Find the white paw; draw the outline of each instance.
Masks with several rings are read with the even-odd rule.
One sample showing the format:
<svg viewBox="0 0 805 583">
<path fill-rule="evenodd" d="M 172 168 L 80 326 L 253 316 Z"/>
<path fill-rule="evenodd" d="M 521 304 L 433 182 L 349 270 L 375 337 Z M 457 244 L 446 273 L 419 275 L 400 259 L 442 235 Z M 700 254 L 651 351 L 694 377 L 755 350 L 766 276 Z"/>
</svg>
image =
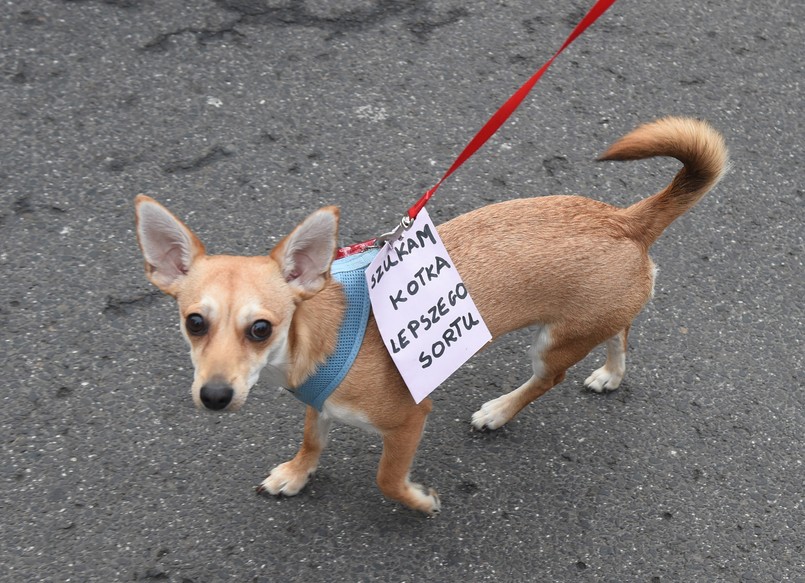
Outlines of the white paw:
<svg viewBox="0 0 805 583">
<path fill-rule="evenodd" d="M 595 392 L 600 393 L 607 391 L 613 391 L 618 388 L 623 378 L 623 374 L 616 371 L 611 371 L 605 367 L 601 367 L 593 372 L 585 381 L 584 385 L 591 390 Z"/>
<path fill-rule="evenodd" d="M 435 489 L 431 488 L 428 491 L 429 504 L 429 508 L 426 509 L 426 513 L 432 516 L 439 514 L 441 510 L 441 502 L 439 497 Z"/>
<path fill-rule="evenodd" d="M 479 410 L 472 415 L 472 424 L 475 429 L 480 431 L 497 429 L 510 420 L 512 416 L 508 400 L 506 395 L 502 396 L 484 403 Z"/>
<path fill-rule="evenodd" d="M 298 472 L 293 469 L 293 462 L 288 461 L 274 468 L 257 489 L 257 493 L 267 492 L 273 495 L 278 495 L 293 496 L 299 493 L 306 484 L 313 471 L 307 472 Z"/>
<path fill-rule="evenodd" d="M 414 507 L 419 510 L 431 516 L 439 514 L 441 510 L 441 501 L 435 489 L 431 488 L 427 488 L 421 484 L 408 482 L 409 488 L 415 499 Z"/>
</svg>

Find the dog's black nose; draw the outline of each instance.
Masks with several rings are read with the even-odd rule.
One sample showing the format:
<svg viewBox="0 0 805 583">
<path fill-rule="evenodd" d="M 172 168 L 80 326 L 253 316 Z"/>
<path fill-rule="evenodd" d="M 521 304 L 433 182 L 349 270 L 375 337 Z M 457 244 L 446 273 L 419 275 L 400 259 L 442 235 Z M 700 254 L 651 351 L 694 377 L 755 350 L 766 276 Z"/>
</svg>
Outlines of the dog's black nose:
<svg viewBox="0 0 805 583">
<path fill-rule="evenodd" d="M 220 382 L 213 381 L 201 387 L 200 396 L 201 400 L 206 408 L 217 411 L 226 408 L 232 400 L 235 391 L 227 384 Z"/>
</svg>

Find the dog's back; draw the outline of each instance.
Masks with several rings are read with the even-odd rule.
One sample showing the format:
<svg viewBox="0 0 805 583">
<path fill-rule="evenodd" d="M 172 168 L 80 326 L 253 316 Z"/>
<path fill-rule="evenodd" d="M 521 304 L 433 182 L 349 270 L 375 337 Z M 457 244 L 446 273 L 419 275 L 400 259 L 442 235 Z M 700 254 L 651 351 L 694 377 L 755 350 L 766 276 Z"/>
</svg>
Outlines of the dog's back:
<svg viewBox="0 0 805 583">
<path fill-rule="evenodd" d="M 439 231 L 449 252 L 494 336 L 529 325 L 567 319 L 602 322 L 602 311 L 616 315 L 617 322 L 604 326 L 603 334 L 614 333 L 610 328 L 631 322 L 650 297 L 653 287 L 654 268 L 646 251 L 671 222 L 690 208 L 719 181 L 727 166 L 727 150 L 721 135 L 705 122 L 671 116 L 639 127 L 613 144 L 600 159 L 607 160 L 633 160 L 657 156 L 675 157 L 685 164 L 668 186 L 658 193 L 624 209 L 579 196 L 551 196 L 513 200 L 491 205 L 460 216 L 440 226 Z"/>
</svg>

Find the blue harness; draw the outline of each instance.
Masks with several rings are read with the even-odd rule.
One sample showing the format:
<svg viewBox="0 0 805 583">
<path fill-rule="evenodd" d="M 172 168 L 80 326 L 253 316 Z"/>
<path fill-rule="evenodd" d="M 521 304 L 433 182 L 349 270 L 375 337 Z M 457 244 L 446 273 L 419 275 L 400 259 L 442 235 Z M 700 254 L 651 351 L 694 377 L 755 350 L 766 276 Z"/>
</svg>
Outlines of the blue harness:
<svg viewBox="0 0 805 583">
<path fill-rule="evenodd" d="M 373 249 L 337 260 L 332 263 L 331 272 L 332 277 L 341 284 L 346 300 L 346 308 L 339 332 L 335 351 L 328 358 L 304 383 L 292 391 L 295 397 L 320 411 L 325 401 L 343 380 L 353 364 L 362 343 L 371 307 L 365 275 L 365 270 L 380 250 Z"/>
</svg>

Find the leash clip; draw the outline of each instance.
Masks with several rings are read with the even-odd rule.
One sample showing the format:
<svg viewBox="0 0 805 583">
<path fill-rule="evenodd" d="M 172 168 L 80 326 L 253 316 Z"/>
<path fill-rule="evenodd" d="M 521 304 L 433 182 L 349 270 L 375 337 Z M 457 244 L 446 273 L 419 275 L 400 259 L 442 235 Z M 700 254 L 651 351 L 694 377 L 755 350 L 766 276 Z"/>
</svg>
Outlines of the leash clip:
<svg viewBox="0 0 805 583">
<path fill-rule="evenodd" d="M 400 237 L 404 231 L 410 228 L 413 224 L 414 220 L 406 214 L 401 220 L 397 227 L 391 231 L 380 235 L 374 241 L 372 246 L 379 248 L 386 242 L 393 241 Z"/>
<path fill-rule="evenodd" d="M 413 225 L 414 219 L 409 215 L 405 215 L 396 228 L 389 232 L 380 235 L 373 239 L 338 249 L 335 255 L 335 259 L 342 259 L 349 256 L 364 252 L 371 249 L 380 249 L 386 242 L 393 241 L 400 237 L 402 233 Z"/>
</svg>

